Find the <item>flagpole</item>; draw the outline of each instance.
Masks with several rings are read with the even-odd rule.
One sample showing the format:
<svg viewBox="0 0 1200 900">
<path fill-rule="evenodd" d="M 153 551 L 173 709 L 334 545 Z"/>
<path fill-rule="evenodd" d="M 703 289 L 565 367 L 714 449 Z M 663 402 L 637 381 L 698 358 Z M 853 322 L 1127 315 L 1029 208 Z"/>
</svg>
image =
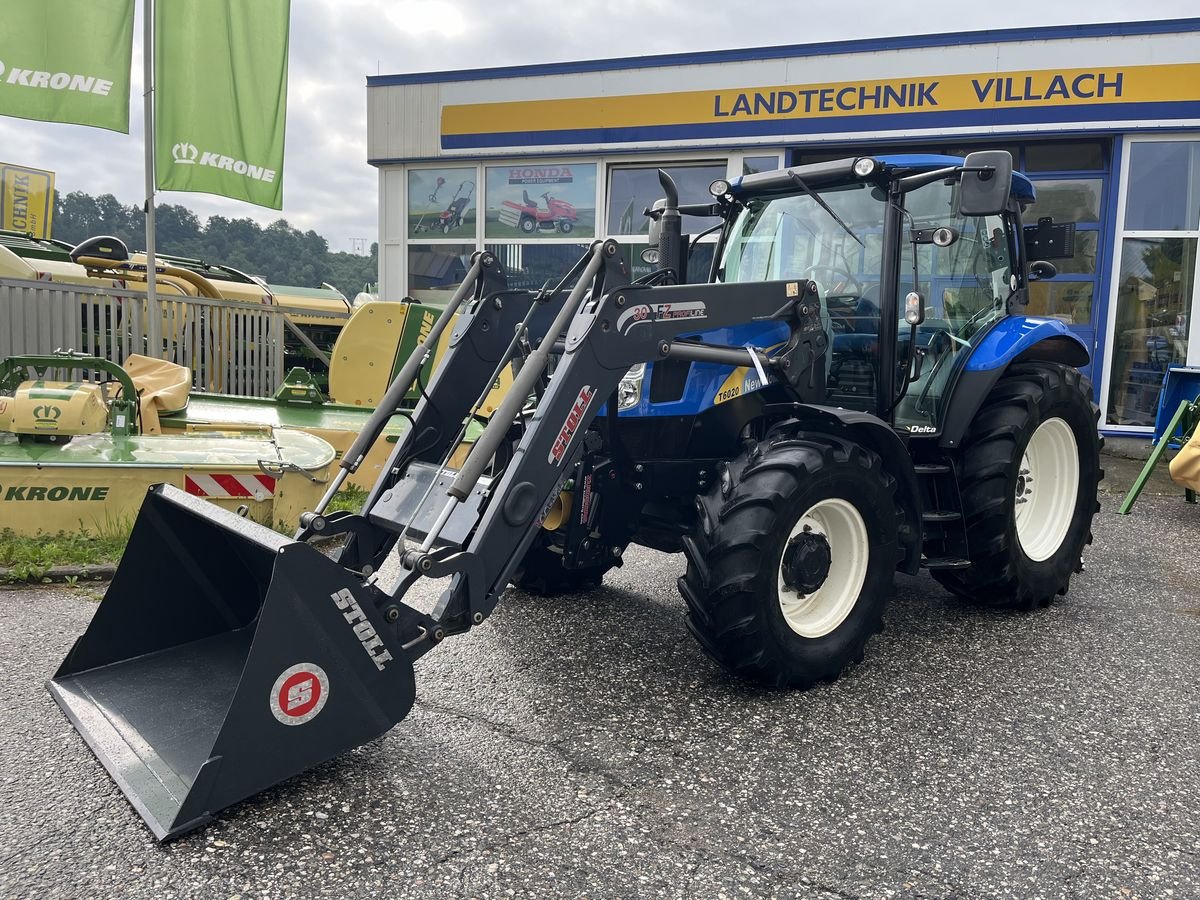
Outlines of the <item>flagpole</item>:
<svg viewBox="0 0 1200 900">
<path fill-rule="evenodd" d="M 156 299 L 155 220 L 155 140 L 154 117 L 154 35 L 153 0 L 143 0 L 144 33 L 143 44 L 144 74 L 144 136 L 146 199 L 145 208 L 145 247 L 148 300 L 151 310 Z M 150 348 L 152 355 L 158 356 L 162 348 Z"/>
</svg>

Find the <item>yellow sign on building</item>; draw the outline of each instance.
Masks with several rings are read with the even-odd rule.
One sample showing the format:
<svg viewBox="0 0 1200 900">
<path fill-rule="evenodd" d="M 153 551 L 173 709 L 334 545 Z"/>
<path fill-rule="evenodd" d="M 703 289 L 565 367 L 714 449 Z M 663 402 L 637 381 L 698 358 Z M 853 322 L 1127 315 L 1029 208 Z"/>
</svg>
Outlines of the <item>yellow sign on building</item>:
<svg viewBox="0 0 1200 900">
<path fill-rule="evenodd" d="M 0 229 L 29 233 L 38 238 L 50 238 L 54 205 L 54 172 L 0 162 Z"/>
</svg>

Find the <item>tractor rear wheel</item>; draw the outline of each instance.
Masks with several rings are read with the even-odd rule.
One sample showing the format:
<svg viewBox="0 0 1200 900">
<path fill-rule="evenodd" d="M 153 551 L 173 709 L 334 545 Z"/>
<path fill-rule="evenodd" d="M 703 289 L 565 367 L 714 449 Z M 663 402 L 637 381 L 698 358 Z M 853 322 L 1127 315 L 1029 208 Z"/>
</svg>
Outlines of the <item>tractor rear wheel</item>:
<svg viewBox="0 0 1200 900">
<path fill-rule="evenodd" d="M 698 499 L 699 522 L 693 534 L 683 540 L 688 566 L 678 585 L 688 606 L 688 628 L 711 657 L 733 673 L 775 687 L 806 687 L 836 678 L 848 666 L 861 661 L 868 638 L 882 629 L 882 616 L 897 561 L 897 516 L 894 500 L 895 483 L 875 453 L 853 442 L 824 434 L 798 433 L 785 439 L 763 442 L 729 465 L 719 484 Z"/>
<path fill-rule="evenodd" d="M 1092 541 L 1091 521 L 1098 508 L 1097 487 L 1104 474 L 1099 465 L 1098 408 L 1090 400 L 1090 383 L 1075 369 L 1056 363 L 1032 362 L 1012 366 L 995 385 L 972 422 L 962 444 L 959 467 L 960 489 L 971 559 L 970 568 L 932 571 L 934 578 L 956 595 L 980 604 L 1031 609 L 1049 604 L 1056 595 L 1066 595 L 1072 574 L 1082 571 L 1082 551 Z"/>
</svg>

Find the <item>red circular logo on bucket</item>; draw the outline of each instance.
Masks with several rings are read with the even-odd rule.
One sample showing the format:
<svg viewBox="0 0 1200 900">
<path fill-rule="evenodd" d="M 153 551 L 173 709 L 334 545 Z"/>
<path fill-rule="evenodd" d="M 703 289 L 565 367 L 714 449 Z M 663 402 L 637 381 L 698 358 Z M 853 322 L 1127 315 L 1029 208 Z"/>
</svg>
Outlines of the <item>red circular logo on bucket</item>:
<svg viewBox="0 0 1200 900">
<path fill-rule="evenodd" d="M 271 710 L 276 719 L 286 725 L 300 725 L 312 720 L 321 710 L 327 701 L 329 693 L 329 683 L 326 673 L 319 666 L 309 663 L 301 663 L 288 668 L 277 678 L 272 688 L 270 699 Z"/>
</svg>

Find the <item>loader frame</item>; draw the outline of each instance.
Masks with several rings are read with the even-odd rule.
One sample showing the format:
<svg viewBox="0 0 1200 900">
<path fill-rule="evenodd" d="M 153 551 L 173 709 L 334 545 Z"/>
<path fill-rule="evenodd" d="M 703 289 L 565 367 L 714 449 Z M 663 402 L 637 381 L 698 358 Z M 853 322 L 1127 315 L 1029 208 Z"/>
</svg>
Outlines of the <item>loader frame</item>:
<svg viewBox="0 0 1200 900">
<path fill-rule="evenodd" d="M 826 341 L 814 287 L 810 281 L 786 280 L 750 284 L 660 285 L 634 284 L 615 240 L 593 242 L 573 288 L 557 311 L 550 307 L 559 290 L 535 294 L 470 287 L 474 298 L 458 320 L 447 353 L 413 413 L 412 427 L 393 453 L 385 476 L 370 494 L 361 513 L 310 517 L 297 537 L 342 533 L 353 535 L 339 560 L 347 569 L 373 573 L 402 537 L 421 544 L 400 555 L 406 574 L 395 591 L 378 598 L 398 641 L 418 657 L 444 636 L 465 631 L 489 616 L 584 448 L 589 428 L 607 402 L 611 407 L 620 378 L 635 364 L 671 358 L 763 367 L 799 395 L 823 382 Z M 444 464 L 456 444 L 457 424 L 473 413 L 472 403 L 488 391 L 498 369 L 512 362 L 515 354 L 521 366 L 510 392 L 457 472 Z M 789 324 L 790 338 L 781 350 L 769 356 L 759 350 L 679 340 L 682 335 L 752 320 L 776 320 Z M 431 617 L 403 604 L 403 595 L 418 578 L 454 576 Z M 501 475 L 495 481 L 484 474 L 488 464 L 513 438 L 513 424 L 531 392 L 542 395 Z M 499 264 L 485 252 L 472 261 L 479 280 Z M 559 354 L 552 378 L 544 385 L 545 367 L 551 353 Z"/>
</svg>

